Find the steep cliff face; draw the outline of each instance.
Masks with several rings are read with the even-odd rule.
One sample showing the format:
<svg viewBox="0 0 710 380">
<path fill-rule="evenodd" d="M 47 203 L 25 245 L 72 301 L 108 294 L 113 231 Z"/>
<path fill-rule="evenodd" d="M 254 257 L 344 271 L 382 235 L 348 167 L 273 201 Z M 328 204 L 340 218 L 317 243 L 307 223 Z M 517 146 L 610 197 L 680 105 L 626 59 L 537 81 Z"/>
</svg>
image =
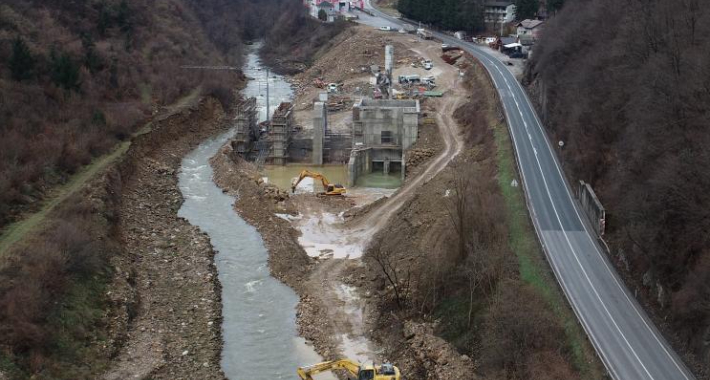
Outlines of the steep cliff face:
<svg viewBox="0 0 710 380">
<path fill-rule="evenodd" d="M 710 113 L 710 41 L 706 37 L 710 24 L 710 11 L 700 0 L 569 1 L 559 14 L 548 22 L 544 36 L 536 48 L 529 78 L 535 98 L 539 99 L 546 124 L 555 139 L 563 140 L 566 144 L 562 154 L 570 181 L 582 179 L 593 184 L 609 214 L 607 237 L 620 267 L 643 298 L 654 306 L 659 318 L 668 318 L 677 346 L 687 348 L 699 362 L 708 362 L 710 351 L 710 249 L 710 156 L 708 152 Z"/>
</svg>

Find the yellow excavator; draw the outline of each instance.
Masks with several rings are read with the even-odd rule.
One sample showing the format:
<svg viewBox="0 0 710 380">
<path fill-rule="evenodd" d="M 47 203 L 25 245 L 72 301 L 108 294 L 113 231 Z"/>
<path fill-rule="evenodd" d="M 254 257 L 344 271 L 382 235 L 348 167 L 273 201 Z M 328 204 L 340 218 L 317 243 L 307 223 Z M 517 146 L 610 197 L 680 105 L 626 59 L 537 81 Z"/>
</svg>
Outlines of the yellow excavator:
<svg viewBox="0 0 710 380">
<path fill-rule="evenodd" d="M 313 380 L 313 376 L 319 373 L 335 370 L 345 370 L 357 380 L 401 380 L 399 368 L 389 363 L 385 363 L 379 366 L 373 365 L 364 365 L 349 359 L 339 359 L 339 360 L 323 362 L 309 366 L 297 368 L 297 372 L 301 380 Z"/>
<path fill-rule="evenodd" d="M 299 177 L 292 182 L 292 192 L 294 192 L 297 186 L 304 178 L 309 177 L 315 180 L 320 180 L 324 188 L 324 192 L 319 193 L 316 195 L 323 196 L 342 196 L 346 194 L 346 189 L 343 185 L 339 184 L 334 184 L 330 183 L 326 177 L 320 173 L 314 172 L 308 170 L 304 170 L 300 173 Z"/>
</svg>

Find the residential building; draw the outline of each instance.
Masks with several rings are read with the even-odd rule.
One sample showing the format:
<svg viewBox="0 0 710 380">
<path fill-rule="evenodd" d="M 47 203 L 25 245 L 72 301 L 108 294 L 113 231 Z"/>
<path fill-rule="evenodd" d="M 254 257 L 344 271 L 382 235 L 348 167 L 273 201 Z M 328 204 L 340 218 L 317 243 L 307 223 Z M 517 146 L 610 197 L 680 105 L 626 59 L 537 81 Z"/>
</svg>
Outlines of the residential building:
<svg viewBox="0 0 710 380">
<path fill-rule="evenodd" d="M 538 40 L 541 34 L 543 27 L 544 22 L 540 20 L 535 20 L 527 19 L 522 21 L 517 24 L 517 34 L 520 39 L 526 41 L 526 42 L 530 40 L 534 41 Z"/>
<path fill-rule="evenodd" d="M 329 13 L 329 22 L 331 22 L 341 14 L 347 13 L 353 8 L 357 7 L 361 8 L 364 6 L 361 0 L 354 1 L 336 0 L 304 0 L 304 5 L 309 8 L 310 13 L 312 17 L 317 18 L 318 11 L 322 9 Z"/>
<path fill-rule="evenodd" d="M 493 23 L 497 24 L 502 23 L 508 23 L 514 21 L 515 17 L 515 6 L 513 1 L 489 0 L 484 3 L 484 21 L 487 23 Z"/>
<path fill-rule="evenodd" d="M 327 18 L 326 22 L 333 22 L 338 14 L 333 4 L 327 1 L 323 1 L 314 7 L 316 11 L 315 12 L 315 17 L 318 18 L 318 14 L 322 11 L 326 12 Z"/>
</svg>

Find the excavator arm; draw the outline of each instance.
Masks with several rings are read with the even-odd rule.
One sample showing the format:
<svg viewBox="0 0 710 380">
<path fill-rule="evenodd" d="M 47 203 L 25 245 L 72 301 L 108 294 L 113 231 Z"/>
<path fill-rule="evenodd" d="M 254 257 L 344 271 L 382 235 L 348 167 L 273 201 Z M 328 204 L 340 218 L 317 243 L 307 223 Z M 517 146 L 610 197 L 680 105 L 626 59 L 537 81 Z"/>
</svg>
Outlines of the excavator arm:
<svg viewBox="0 0 710 380">
<path fill-rule="evenodd" d="M 313 376 L 323 372 L 341 369 L 345 370 L 356 378 L 358 377 L 360 364 L 348 359 L 347 359 L 339 359 L 341 360 L 330 361 L 316 364 L 304 367 L 300 367 L 296 370 L 301 380 L 313 380 Z"/>
<path fill-rule="evenodd" d="M 329 181 L 325 176 L 319 173 L 303 169 L 296 180 L 292 182 L 292 192 L 296 192 L 295 191 L 298 185 L 304 178 L 309 177 L 315 180 L 320 180 L 325 191 L 319 195 L 343 195 L 346 193 L 346 189 L 341 185 L 337 184 L 333 185 Z"/>
<path fill-rule="evenodd" d="M 296 190 L 297 185 L 305 178 L 308 177 L 312 178 L 316 180 L 320 180 L 324 188 L 326 189 L 330 183 L 326 177 L 319 173 L 314 172 L 307 170 L 303 170 L 299 175 L 298 179 L 292 184 L 292 192 Z"/>
</svg>

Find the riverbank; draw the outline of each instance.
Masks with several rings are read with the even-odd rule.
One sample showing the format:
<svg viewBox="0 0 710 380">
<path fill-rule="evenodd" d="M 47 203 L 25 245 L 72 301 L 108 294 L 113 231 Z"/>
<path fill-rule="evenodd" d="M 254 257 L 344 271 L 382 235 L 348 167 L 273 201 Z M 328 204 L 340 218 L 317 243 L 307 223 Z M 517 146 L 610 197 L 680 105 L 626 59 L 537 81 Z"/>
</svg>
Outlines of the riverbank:
<svg viewBox="0 0 710 380">
<path fill-rule="evenodd" d="M 133 300 L 121 294 L 111 294 L 112 302 L 118 305 L 127 300 L 123 324 L 127 326 L 123 347 L 102 378 L 107 379 L 142 378 L 169 379 L 224 379 L 220 366 L 221 337 L 220 332 L 221 310 L 220 289 L 214 264 L 214 254 L 208 236 L 176 214 L 184 200 L 178 188 L 177 173 L 182 157 L 206 138 L 228 127 L 224 111 L 216 100 L 208 98 L 196 106 L 156 124 L 152 133 L 144 137 L 121 165 L 123 187 L 118 229 L 124 248 L 126 264 L 125 276 L 132 287 Z"/>
<path fill-rule="evenodd" d="M 219 326 L 220 310 L 219 288 L 212 264 L 213 252 L 206 237 L 175 214 L 183 200 L 176 188 L 176 172 L 182 155 L 207 137 L 225 128 L 225 113 L 218 100 L 206 97 L 174 112 L 154 119 L 150 130 L 133 138 L 127 151 L 49 212 L 39 228 L 7 253 L 0 272 L 0 314 L 2 337 L 0 352 L 0 377 L 14 378 L 152 378 L 189 379 L 196 373 L 202 378 L 220 379 L 219 356 L 221 341 Z"/>
</svg>

